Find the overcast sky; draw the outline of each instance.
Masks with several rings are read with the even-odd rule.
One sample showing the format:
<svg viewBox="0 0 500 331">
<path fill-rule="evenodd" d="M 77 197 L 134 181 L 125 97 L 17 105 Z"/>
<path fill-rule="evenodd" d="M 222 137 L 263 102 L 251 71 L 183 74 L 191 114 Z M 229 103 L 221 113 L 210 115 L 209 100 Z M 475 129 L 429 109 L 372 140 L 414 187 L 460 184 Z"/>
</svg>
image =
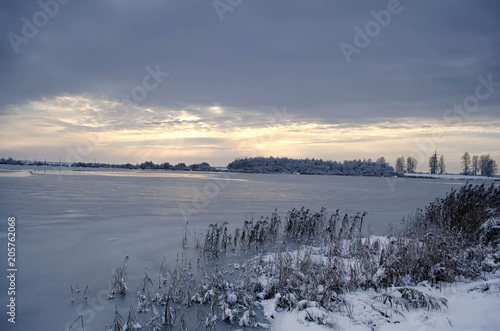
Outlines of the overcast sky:
<svg viewBox="0 0 500 331">
<path fill-rule="evenodd" d="M 103 0 L 95 1 L 41 0 L 42 5 L 35 1 L 3 1 L 0 5 L 0 157 L 115 163 L 151 161 L 177 163 L 207 162 L 221 167 L 239 156 L 278 156 L 319 158 L 336 160 L 385 157 L 392 165 L 397 156 L 414 155 L 420 162 L 418 171 L 427 171 L 427 159 L 435 150 L 446 157 L 449 172 L 459 171 L 460 154 L 468 150 L 472 155 L 488 153 L 500 163 L 500 82 L 500 39 L 500 3 L 496 1 L 429 1 L 239 0 Z"/>
</svg>

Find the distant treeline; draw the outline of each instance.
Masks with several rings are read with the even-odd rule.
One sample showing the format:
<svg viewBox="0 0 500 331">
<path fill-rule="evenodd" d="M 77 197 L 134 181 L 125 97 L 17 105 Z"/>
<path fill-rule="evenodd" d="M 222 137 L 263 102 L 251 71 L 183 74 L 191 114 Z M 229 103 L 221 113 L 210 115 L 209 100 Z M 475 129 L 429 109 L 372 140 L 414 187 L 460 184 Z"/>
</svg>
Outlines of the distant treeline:
<svg viewBox="0 0 500 331">
<path fill-rule="evenodd" d="M 185 163 L 180 163 L 173 165 L 167 162 L 156 164 L 151 161 L 147 161 L 140 164 L 133 165 L 129 163 L 125 164 L 116 164 L 94 163 L 87 163 L 79 162 L 71 164 L 71 167 L 82 167 L 105 168 L 114 168 L 131 169 L 154 170 L 166 170 L 189 171 L 216 171 L 217 169 L 211 166 L 206 162 L 204 162 L 197 164 L 186 165 Z"/>
<path fill-rule="evenodd" d="M 6 159 L 1 157 L 0 164 L 18 165 L 51 166 L 79 167 L 90 168 L 109 168 L 132 169 L 167 170 L 190 171 L 216 171 L 218 170 L 206 162 L 204 162 L 197 164 L 186 165 L 185 163 L 180 163 L 173 165 L 167 162 L 156 164 L 151 161 L 147 161 L 140 164 L 136 164 L 134 165 L 129 163 L 123 164 L 113 164 L 90 162 L 76 162 L 71 164 L 67 163 L 63 163 L 42 161 L 30 161 L 16 160 L 10 157 Z"/>
<path fill-rule="evenodd" d="M 394 168 L 385 162 L 378 162 L 355 160 L 339 162 L 335 161 L 324 161 L 321 159 L 299 159 L 266 157 L 257 157 L 255 158 L 245 158 L 237 159 L 226 166 L 229 171 L 236 172 L 263 173 L 288 173 L 309 174 L 332 175 L 347 175 L 376 176 L 394 176 Z"/>
<path fill-rule="evenodd" d="M 23 165 L 27 164 L 27 161 L 15 160 L 10 157 L 6 159 L 5 158 L 1 158 L 0 160 L 0 164 L 18 165 Z M 38 165 L 39 164 L 34 164 L 38 161 L 33 161 L 35 162 L 30 162 L 34 165 Z M 39 165 L 43 165 L 45 163 L 41 162 L 40 162 L 41 164 Z"/>
</svg>

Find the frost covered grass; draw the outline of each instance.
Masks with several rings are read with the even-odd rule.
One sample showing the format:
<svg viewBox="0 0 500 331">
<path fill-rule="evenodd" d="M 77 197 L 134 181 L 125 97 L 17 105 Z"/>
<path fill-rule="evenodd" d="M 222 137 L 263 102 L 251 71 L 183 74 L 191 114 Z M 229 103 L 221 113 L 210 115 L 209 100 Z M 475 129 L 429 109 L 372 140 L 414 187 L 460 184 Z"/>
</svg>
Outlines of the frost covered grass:
<svg viewBox="0 0 500 331">
<path fill-rule="evenodd" d="M 123 266 L 116 269 L 113 275 L 111 282 L 111 290 L 110 299 L 114 297 L 114 295 L 126 295 L 127 291 L 126 278 L 127 278 L 126 271 L 127 267 L 127 263 L 129 259 L 128 255 L 124 258 Z"/>
<path fill-rule="evenodd" d="M 469 297 L 476 293 L 498 297 L 500 290 L 499 272 L 500 266 L 500 189 L 493 187 L 466 185 L 457 191 L 453 190 L 445 197 L 436 200 L 423 210 L 418 210 L 405 221 L 405 227 L 396 235 L 384 237 L 371 237 L 363 234 L 364 213 L 340 215 L 339 210 L 329 216 L 325 208 L 316 213 L 305 208 L 290 210 L 283 221 L 276 211 L 269 217 L 244 222 L 242 226 L 230 231 L 226 222 L 210 224 L 204 236 L 198 237 L 199 263 L 195 268 L 184 258 L 171 270 L 164 261 L 160 266 L 157 287 L 146 268 L 144 277 L 137 287 L 137 307 L 130 307 L 127 319 L 123 318 L 117 306 L 113 322 L 106 326 L 105 330 L 189 330 L 253 328 L 283 328 L 291 315 L 299 325 L 325 326 L 331 329 L 345 329 L 347 325 L 362 329 L 391 329 L 392 325 L 415 323 L 420 327 L 426 322 L 414 322 L 426 314 L 436 322 L 435 328 L 452 327 L 454 322 L 447 317 L 440 319 L 435 314 L 445 311 L 453 304 L 445 295 Z M 111 294 L 128 295 L 126 280 L 127 257 L 122 267 L 117 269 L 111 281 Z M 251 254 L 252 258 L 224 267 L 218 266 L 217 262 L 230 252 Z M 184 234 L 182 246 L 187 247 L 187 238 Z M 453 290 L 452 284 L 461 283 Z"/>
<path fill-rule="evenodd" d="M 205 236 L 202 252 L 202 254 L 211 258 L 217 258 L 229 248 L 233 250 L 239 249 L 257 249 L 261 248 L 265 245 L 275 242 L 278 236 L 281 219 L 275 210 L 270 218 L 266 217 L 254 222 L 254 220 L 249 221 L 245 221 L 242 228 L 236 228 L 233 234 L 229 233 L 227 226 L 227 222 L 222 223 L 210 224 Z"/>
</svg>

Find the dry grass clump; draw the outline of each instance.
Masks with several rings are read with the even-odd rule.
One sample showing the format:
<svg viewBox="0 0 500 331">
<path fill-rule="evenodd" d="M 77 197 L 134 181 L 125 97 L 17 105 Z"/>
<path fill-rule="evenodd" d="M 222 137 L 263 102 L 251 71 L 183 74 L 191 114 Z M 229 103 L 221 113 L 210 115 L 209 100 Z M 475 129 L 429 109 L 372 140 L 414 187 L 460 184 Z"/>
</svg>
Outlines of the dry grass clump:
<svg viewBox="0 0 500 331">
<path fill-rule="evenodd" d="M 126 273 L 127 263 L 129 259 L 128 255 L 124 258 L 123 266 L 116 269 L 112 277 L 111 284 L 111 293 L 110 298 L 113 298 L 115 294 L 126 295 L 127 290 L 126 279 L 127 278 Z"/>
<path fill-rule="evenodd" d="M 374 297 L 379 301 L 386 305 L 387 305 L 396 310 L 399 308 L 403 311 L 409 311 L 411 307 L 416 309 L 421 308 L 429 310 L 442 310 L 448 307 L 446 298 L 437 298 L 411 287 L 401 287 L 391 290 L 393 291 L 386 291 L 379 296 Z"/>
<path fill-rule="evenodd" d="M 267 244 L 275 242 L 278 237 L 281 219 L 276 210 L 270 217 L 263 217 L 257 221 L 252 220 L 245 221 L 242 228 L 236 228 L 233 234 L 229 233 L 227 226 L 227 222 L 210 224 L 205 236 L 202 252 L 205 256 L 218 259 L 221 254 L 226 252 L 231 246 L 233 250 L 238 248 L 245 249 L 257 249 L 261 248 Z"/>
<path fill-rule="evenodd" d="M 383 286 L 398 285 L 403 285 L 409 278 L 411 283 L 417 283 L 423 281 L 429 281 L 433 284 L 444 282 L 453 282 L 462 277 L 473 279 L 480 277 L 482 272 L 492 272 L 500 267 L 500 258 L 498 250 L 498 244 L 500 240 L 500 224 L 497 220 L 500 213 L 500 189 L 491 185 L 488 189 L 483 185 L 465 185 L 459 191 L 453 190 L 444 198 L 436 200 L 423 210 L 419 210 L 411 216 L 403 232 L 396 237 L 391 239 L 384 249 L 381 255 L 381 266 L 387 270 L 383 281 Z"/>
<path fill-rule="evenodd" d="M 480 229 L 485 221 L 491 218 L 500 216 L 500 187 L 495 187 L 492 183 L 487 189 L 484 184 L 478 185 L 467 184 L 457 191 L 453 189 L 445 198 L 437 199 L 422 211 L 417 212 L 418 217 L 413 223 L 414 235 L 420 235 L 424 234 L 429 230 L 445 230 L 455 234 L 462 234 L 462 237 L 471 243 L 476 243 L 479 239 L 481 233 Z"/>
</svg>

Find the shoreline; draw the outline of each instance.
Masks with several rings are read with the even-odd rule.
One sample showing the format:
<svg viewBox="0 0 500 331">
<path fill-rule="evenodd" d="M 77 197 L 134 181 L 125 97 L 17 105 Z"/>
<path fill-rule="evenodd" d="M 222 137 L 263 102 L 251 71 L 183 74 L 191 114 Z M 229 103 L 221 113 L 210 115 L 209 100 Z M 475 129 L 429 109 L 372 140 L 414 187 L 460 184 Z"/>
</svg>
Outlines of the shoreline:
<svg viewBox="0 0 500 331">
<path fill-rule="evenodd" d="M 435 179 L 461 181 L 473 181 L 477 182 L 484 181 L 492 181 L 496 182 L 500 181 L 500 176 L 493 176 L 493 177 L 452 174 L 435 174 L 435 175 L 424 173 L 401 174 L 392 176 L 378 176 L 358 174 L 348 175 L 335 174 L 305 173 L 277 172 L 264 172 L 242 171 L 232 171 L 227 169 L 205 170 L 180 170 L 148 169 L 131 169 L 115 167 L 73 167 L 66 165 L 20 165 L 0 164 L 0 172 L 7 171 L 34 171 L 36 172 L 44 170 L 74 172 L 118 172 L 129 173 L 133 172 L 152 173 L 230 173 L 248 174 L 269 175 L 286 175 L 309 176 L 327 176 L 350 177 L 370 177 L 393 178 L 431 179 Z"/>
</svg>

